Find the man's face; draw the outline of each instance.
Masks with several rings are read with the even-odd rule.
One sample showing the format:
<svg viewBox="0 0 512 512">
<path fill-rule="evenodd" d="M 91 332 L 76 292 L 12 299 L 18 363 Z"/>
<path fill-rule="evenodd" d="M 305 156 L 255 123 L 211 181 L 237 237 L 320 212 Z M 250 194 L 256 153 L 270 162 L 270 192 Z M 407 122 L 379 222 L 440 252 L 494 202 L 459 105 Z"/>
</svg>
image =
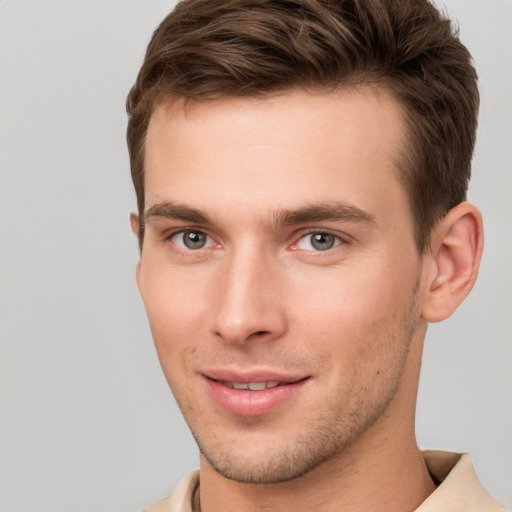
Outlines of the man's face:
<svg viewBox="0 0 512 512">
<path fill-rule="evenodd" d="M 414 244 L 413 227 L 406 194 L 397 178 L 396 161 L 403 136 L 402 110 L 389 94 L 364 89 L 328 94 L 288 93 L 268 99 L 242 99 L 171 105 L 155 109 L 146 139 L 146 232 L 137 276 L 162 368 L 203 455 L 202 461 L 230 479 L 248 482 L 276 482 L 294 478 L 337 456 L 380 424 L 380 434 L 398 436 L 404 416 L 394 417 L 388 411 L 413 407 L 409 402 L 397 405 L 402 387 L 415 385 L 404 381 L 410 343 L 420 343 L 425 328 L 419 312 L 420 261 Z"/>
</svg>

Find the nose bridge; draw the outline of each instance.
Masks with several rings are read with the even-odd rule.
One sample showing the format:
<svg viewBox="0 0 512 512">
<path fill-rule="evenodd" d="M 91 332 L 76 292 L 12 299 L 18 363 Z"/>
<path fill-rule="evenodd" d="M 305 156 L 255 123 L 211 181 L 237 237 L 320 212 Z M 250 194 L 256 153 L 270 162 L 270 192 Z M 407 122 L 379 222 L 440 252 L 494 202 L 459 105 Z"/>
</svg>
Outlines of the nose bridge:
<svg viewBox="0 0 512 512">
<path fill-rule="evenodd" d="M 277 262 L 268 257 L 263 250 L 253 243 L 249 242 L 233 250 L 226 256 L 217 282 L 215 315 L 213 325 L 215 334 L 232 343 L 243 343 L 254 337 L 269 339 L 280 336 L 285 330 L 285 320 L 282 307 L 276 299 L 277 285 Z"/>
</svg>

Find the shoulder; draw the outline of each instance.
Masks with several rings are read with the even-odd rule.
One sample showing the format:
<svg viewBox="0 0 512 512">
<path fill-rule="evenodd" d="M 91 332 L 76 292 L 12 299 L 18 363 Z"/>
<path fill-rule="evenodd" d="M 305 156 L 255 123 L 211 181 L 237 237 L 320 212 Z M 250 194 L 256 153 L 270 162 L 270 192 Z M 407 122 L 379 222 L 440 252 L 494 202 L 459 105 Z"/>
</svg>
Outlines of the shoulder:
<svg viewBox="0 0 512 512">
<path fill-rule="evenodd" d="M 470 455 L 466 453 L 462 454 L 430 450 L 422 452 L 425 462 L 434 480 L 438 483 L 438 487 L 415 512 L 439 512 L 443 511 L 464 512 L 505 512 L 504 508 L 491 497 L 479 481 L 474 469 Z"/>
<path fill-rule="evenodd" d="M 161 500 L 145 510 L 144 512 L 192 512 L 192 496 L 199 482 L 199 471 L 197 470 L 190 473 L 178 483 L 178 484 L 171 495 Z"/>
</svg>

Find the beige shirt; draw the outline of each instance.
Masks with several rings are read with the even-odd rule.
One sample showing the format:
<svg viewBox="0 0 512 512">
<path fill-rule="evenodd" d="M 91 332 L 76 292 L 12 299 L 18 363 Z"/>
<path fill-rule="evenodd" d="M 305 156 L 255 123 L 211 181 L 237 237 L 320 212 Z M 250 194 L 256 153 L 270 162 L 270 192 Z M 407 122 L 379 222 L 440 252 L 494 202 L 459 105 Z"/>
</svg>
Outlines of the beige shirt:
<svg viewBox="0 0 512 512">
<path fill-rule="evenodd" d="M 437 489 L 413 512 L 505 512 L 504 508 L 494 501 L 480 483 L 473 468 L 470 454 L 458 454 L 440 451 L 424 451 L 423 455 L 428 468 L 435 481 L 440 483 Z M 192 496 L 199 482 L 199 471 L 194 471 L 185 477 L 177 486 L 171 496 L 160 501 L 144 512 L 192 512 Z"/>
</svg>

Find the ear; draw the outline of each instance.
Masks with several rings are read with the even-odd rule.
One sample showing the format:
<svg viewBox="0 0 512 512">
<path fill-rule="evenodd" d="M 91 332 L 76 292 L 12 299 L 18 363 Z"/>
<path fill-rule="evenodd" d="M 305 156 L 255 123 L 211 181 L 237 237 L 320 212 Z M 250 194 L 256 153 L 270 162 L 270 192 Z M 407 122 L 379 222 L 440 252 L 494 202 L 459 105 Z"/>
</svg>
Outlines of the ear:
<svg viewBox="0 0 512 512">
<path fill-rule="evenodd" d="M 133 212 L 130 215 L 130 224 L 132 232 L 135 236 L 138 236 L 139 228 L 139 218 L 137 214 Z"/>
<path fill-rule="evenodd" d="M 427 265 L 428 273 L 422 310 L 422 318 L 428 322 L 439 322 L 449 317 L 463 301 L 472 288 L 476 280 L 480 263 L 483 247 L 483 226 L 481 214 L 477 208 L 468 202 L 464 202 L 451 209 L 436 228 L 432 236 L 431 245 L 431 250 L 425 257 L 430 260 L 430 265 Z"/>
</svg>

